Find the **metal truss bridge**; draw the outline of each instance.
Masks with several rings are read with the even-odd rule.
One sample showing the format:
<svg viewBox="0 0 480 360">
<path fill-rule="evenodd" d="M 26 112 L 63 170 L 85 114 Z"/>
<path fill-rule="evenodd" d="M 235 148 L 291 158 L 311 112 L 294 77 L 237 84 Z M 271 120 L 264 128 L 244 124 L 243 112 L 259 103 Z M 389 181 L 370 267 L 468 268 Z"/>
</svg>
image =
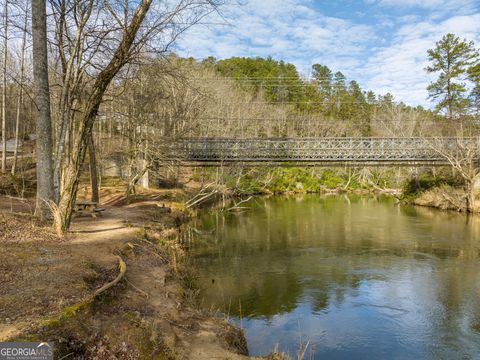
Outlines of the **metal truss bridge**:
<svg viewBox="0 0 480 360">
<path fill-rule="evenodd" d="M 447 137 L 440 138 L 408 137 L 396 138 L 262 138 L 248 139 L 216 138 L 193 138 L 177 140 L 167 148 L 167 156 L 169 160 L 180 161 L 183 165 L 206 166 L 218 166 L 232 164 L 240 164 L 254 166 L 282 165 L 309 166 L 409 166 L 437 166 L 449 164 L 445 154 L 459 156 L 467 150 L 473 151 L 475 159 L 480 160 L 480 137 L 459 138 Z"/>
</svg>

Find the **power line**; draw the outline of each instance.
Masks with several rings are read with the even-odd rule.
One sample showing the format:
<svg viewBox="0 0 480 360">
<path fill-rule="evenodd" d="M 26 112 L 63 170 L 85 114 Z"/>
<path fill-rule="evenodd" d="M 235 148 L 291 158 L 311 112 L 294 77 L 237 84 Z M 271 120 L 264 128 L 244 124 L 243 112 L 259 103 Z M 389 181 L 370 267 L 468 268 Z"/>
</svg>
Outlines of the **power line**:
<svg viewBox="0 0 480 360">
<path fill-rule="evenodd" d="M 338 124 L 347 123 L 356 124 L 355 120 L 352 121 L 351 119 L 347 120 L 333 119 L 330 120 L 314 118 L 275 118 L 253 117 L 252 118 L 246 117 L 218 117 L 212 116 L 210 117 L 196 117 L 195 120 L 212 120 L 235 121 L 258 121 L 275 122 L 295 121 L 310 122 L 330 124 Z M 424 120 L 412 119 L 382 120 L 366 119 L 367 122 L 374 123 L 386 124 L 393 123 L 402 123 L 415 122 L 421 125 L 426 123 L 430 123 L 440 125 L 458 125 L 456 124 L 445 123 L 440 120 Z M 480 122 L 473 120 L 463 121 L 463 124 L 469 124 L 480 125 Z"/>
<path fill-rule="evenodd" d="M 327 105 L 330 103 L 327 101 L 274 101 L 270 102 L 260 101 L 248 101 L 246 102 L 225 103 L 217 102 L 217 104 L 222 105 L 249 105 L 253 104 L 274 105 L 280 105 L 285 104 L 283 105 L 300 104 L 311 104 L 315 105 L 316 104 Z M 353 104 L 374 105 L 378 105 L 374 103 L 363 102 L 359 101 L 350 101 L 346 102 L 342 101 L 338 105 L 349 104 Z M 334 103 L 329 105 L 335 105 Z"/>
<path fill-rule="evenodd" d="M 282 84 L 262 83 L 260 84 L 239 84 L 243 87 L 259 87 L 263 86 L 270 87 L 304 87 L 302 88 L 314 87 L 314 84 Z M 337 84 L 330 85 L 330 88 L 335 89 L 341 88 L 348 89 L 348 86 L 338 84 Z"/>
<path fill-rule="evenodd" d="M 322 81 L 326 80 L 337 81 L 336 79 L 328 78 L 329 77 L 321 78 L 292 78 L 273 77 L 271 78 L 238 78 L 231 77 L 227 78 L 189 78 L 194 80 L 217 81 L 227 81 L 225 82 L 232 81 L 253 82 L 257 82 L 280 81 L 293 81 L 297 82 L 306 81 Z M 344 81 L 348 81 L 345 78 Z"/>
</svg>

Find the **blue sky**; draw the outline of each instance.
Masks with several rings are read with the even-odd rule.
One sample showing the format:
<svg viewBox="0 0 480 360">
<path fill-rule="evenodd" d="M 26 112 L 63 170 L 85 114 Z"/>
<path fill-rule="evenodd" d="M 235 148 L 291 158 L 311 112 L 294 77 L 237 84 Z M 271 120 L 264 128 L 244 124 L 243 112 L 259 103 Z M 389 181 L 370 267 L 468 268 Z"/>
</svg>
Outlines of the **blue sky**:
<svg viewBox="0 0 480 360">
<path fill-rule="evenodd" d="M 397 99 L 412 105 L 431 106 L 425 88 L 434 77 L 425 73 L 424 69 L 427 64 L 426 52 L 446 33 L 450 32 L 474 42 L 480 48 L 480 0 L 340 0 L 336 1 L 316 0 L 237 0 L 226 5 L 221 9 L 222 17 L 215 15 L 205 20 L 206 24 L 198 26 L 185 33 L 178 44 L 177 51 L 182 55 L 200 59 L 211 55 L 220 59 L 235 56 L 270 56 L 295 64 L 302 74 L 309 75 L 312 64 L 318 63 L 329 66 L 333 71 L 342 71 L 348 78 L 357 80 L 364 89 L 383 94 L 389 92 Z"/>
</svg>

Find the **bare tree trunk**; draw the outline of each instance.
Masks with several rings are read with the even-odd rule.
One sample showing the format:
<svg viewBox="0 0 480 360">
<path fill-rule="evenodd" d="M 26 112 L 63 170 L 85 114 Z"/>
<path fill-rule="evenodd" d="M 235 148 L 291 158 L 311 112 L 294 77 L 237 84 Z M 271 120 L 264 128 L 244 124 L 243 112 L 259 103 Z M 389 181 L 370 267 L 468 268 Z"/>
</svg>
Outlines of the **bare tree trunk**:
<svg viewBox="0 0 480 360">
<path fill-rule="evenodd" d="M 475 196 L 474 181 L 470 181 L 466 180 L 465 183 L 466 203 L 466 211 L 471 213 L 475 212 Z"/>
<path fill-rule="evenodd" d="M 125 30 L 121 40 L 111 60 L 99 74 L 94 83 L 89 97 L 85 103 L 83 115 L 80 119 L 75 143 L 72 149 L 71 161 L 65 170 L 64 188 L 63 188 L 58 206 L 59 216 L 55 218 L 55 226 L 57 233 L 63 233 L 67 231 L 70 225 L 73 208 L 76 198 L 80 173 L 84 161 L 88 140 L 91 135 L 93 125 L 98 113 L 99 108 L 105 92 L 108 86 L 114 77 L 123 66 L 128 62 L 129 52 L 139 29 L 148 11 L 153 0 L 141 0 L 134 15 L 133 16 L 131 22 Z"/>
<path fill-rule="evenodd" d="M 5 0 L 4 7 L 4 45 L 3 61 L 2 84 L 2 159 L 1 172 L 6 174 L 6 163 L 7 159 L 6 154 L 7 149 L 6 138 L 6 96 L 7 86 L 6 81 L 7 69 L 8 47 L 8 2 L 9 1 Z"/>
<path fill-rule="evenodd" d="M 47 214 L 48 206 L 47 202 L 53 200 L 52 159 L 52 130 L 50 108 L 50 101 L 47 52 L 46 13 L 46 5 L 45 0 L 32 0 L 32 25 L 33 47 L 33 65 L 36 108 L 37 112 L 36 117 L 36 131 L 37 181 L 36 216 L 43 218 Z"/>
<path fill-rule="evenodd" d="M 148 171 L 150 167 L 148 164 L 144 164 L 144 166 L 141 171 L 134 175 L 130 180 L 127 186 L 126 195 L 128 196 L 135 193 L 135 187 L 138 182 Z"/>
<path fill-rule="evenodd" d="M 20 133 L 20 122 L 21 112 L 23 105 L 23 87 L 24 83 L 25 61 L 25 56 L 26 40 L 28 20 L 28 8 L 25 8 L 25 15 L 23 33 L 21 52 L 20 78 L 19 91 L 19 95 L 17 101 L 17 108 L 15 130 L 15 134 L 14 157 L 13 162 L 11 170 L 12 175 L 15 175 L 16 171 Z"/>
<path fill-rule="evenodd" d="M 94 144 L 93 137 L 92 133 L 89 138 L 88 146 L 89 154 L 90 177 L 91 183 L 91 190 L 92 192 L 91 197 L 91 201 L 98 203 L 99 201 L 99 196 L 98 179 L 97 170 L 96 157 Z"/>
<path fill-rule="evenodd" d="M 64 43 L 65 36 L 64 32 L 67 25 L 66 13 L 69 6 L 65 0 L 61 0 L 59 4 L 57 35 L 58 48 L 63 71 L 62 86 L 59 98 L 58 111 L 58 118 L 55 136 L 55 152 L 53 167 L 53 177 L 55 201 L 59 201 L 62 184 L 61 178 L 62 172 L 62 166 L 64 166 L 65 146 L 72 113 L 72 109 L 76 100 L 74 95 L 80 80 L 82 72 L 79 59 L 82 59 L 84 52 L 83 44 L 85 27 L 91 15 L 94 5 L 94 1 L 87 1 L 78 15 L 79 19 L 77 23 L 77 27 L 73 41 L 70 48 L 70 57 L 67 62 L 64 48 L 66 47 Z"/>
</svg>

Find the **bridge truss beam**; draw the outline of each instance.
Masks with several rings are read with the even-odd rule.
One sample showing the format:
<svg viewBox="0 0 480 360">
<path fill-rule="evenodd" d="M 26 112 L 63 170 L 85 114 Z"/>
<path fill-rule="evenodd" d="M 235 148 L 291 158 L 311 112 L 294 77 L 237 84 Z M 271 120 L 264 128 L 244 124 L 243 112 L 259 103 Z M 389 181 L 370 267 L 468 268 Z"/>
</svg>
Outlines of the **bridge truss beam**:
<svg viewBox="0 0 480 360">
<path fill-rule="evenodd" d="M 475 157 L 480 160 L 480 138 L 437 138 L 404 137 L 400 138 L 311 138 L 289 139 L 212 139 L 200 138 L 178 140 L 167 148 L 167 158 L 187 164 L 206 166 L 218 166 L 222 164 L 241 163 L 251 166 L 286 166 L 290 165 L 301 166 L 436 166 L 449 164 L 444 154 L 459 154 L 466 148 L 473 149 L 476 153 Z"/>
</svg>

